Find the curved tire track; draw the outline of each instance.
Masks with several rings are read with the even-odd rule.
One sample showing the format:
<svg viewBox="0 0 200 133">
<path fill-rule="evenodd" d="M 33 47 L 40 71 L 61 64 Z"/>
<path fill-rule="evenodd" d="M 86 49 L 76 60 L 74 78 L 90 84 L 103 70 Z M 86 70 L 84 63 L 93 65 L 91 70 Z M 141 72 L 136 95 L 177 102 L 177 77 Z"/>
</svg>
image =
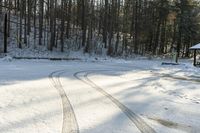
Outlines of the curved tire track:
<svg viewBox="0 0 200 133">
<path fill-rule="evenodd" d="M 154 75 L 152 76 L 156 76 L 162 78 L 177 80 L 182 81 L 196 83 L 200 83 L 200 79 L 199 79 L 200 77 L 196 76 L 177 76 L 169 74 L 160 73 L 154 72 L 158 70 L 154 69 L 151 69 L 143 68 L 136 66 L 128 66 L 130 67 L 125 66 L 113 65 L 108 65 L 111 66 L 123 68 L 126 68 L 128 70 L 133 70 L 129 67 L 144 71 L 149 71 L 150 69 L 150 72 Z M 160 92 L 168 95 L 172 95 L 176 97 L 178 96 L 178 97 L 182 99 L 189 100 L 193 103 L 196 104 L 200 104 L 200 99 L 196 97 L 188 98 L 190 97 L 186 94 L 179 95 L 177 94 L 173 95 L 175 94 L 169 94 L 167 91 L 166 93 L 164 88 L 163 91 Z"/>
<path fill-rule="evenodd" d="M 66 72 L 64 70 L 60 70 L 58 71 L 52 72 L 49 76 L 49 78 L 52 84 L 57 90 L 58 91 L 62 101 L 63 111 L 63 120 L 62 129 L 62 133 L 79 133 L 79 129 L 75 114 L 72 106 L 64 90 L 60 80 L 60 76 Z"/>
<path fill-rule="evenodd" d="M 191 82 L 199 83 L 200 81 L 200 79 L 190 78 L 192 77 L 185 77 L 187 76 L 183 77 L 179 76 L 175 76 L 168 74 L 160 74 L 161 76 L 159 77 L 172 78 L 170 79 L 181 80 Z"/>
<path fill-rule="evenodd" d="M 136 126 L 140 131 L 142 133 L 156 133 L 156 131 L 145 122 L 142 118 L 127 107 L 111 95 L 98 86 L 88 78 L 88 75 L 95 72 L 106 71 L 113 71 L 111 70 L 101 70 L 95 71 L 95 70 L 93 71 L 82 71 L 74 73 L 73 77 L 74 76 L 77 79 L 81 81 L 95 89 L 103 95 L 109 99 L 124 113 Z M 84 80 L 77 75 L 81 74 L 84 73 L 84 75 L 83 75 L 85 80 Z"/>
<path fill-rule="evenodd" d="M 172 74 L 166 74 L 154 72 L 158 70 L 157 69 L 145 68 L 144 68 L 137 66 L 133 65 L 129 66 L 113 65 L 108 65 L 111 66 L 121 68 L 126 68 L 128 70 L 133 70 L 133 68 L 144 71 L 150 71 L 156 76 L 167 78 L 171 78 L 172 79 L 186 81 L 190 82 L 199 83 L 200 81 L 199 77 L 200 79 L 200 77 L 196 76 L 183 76 L 185 77 L 170 75 Z M 101 65 L 103 64 L 98 64 Z"/>
</svg>

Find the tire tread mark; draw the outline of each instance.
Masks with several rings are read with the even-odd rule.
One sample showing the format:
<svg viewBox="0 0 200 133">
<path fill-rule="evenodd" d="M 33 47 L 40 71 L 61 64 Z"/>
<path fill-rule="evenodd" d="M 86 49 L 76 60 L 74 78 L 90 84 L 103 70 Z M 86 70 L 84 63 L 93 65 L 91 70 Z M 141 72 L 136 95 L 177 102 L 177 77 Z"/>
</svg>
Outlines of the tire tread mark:
<svg viewBox="0 0 200 133">
<path fill-rule="evenodd" d="M 65 92 L 61 83 L 60 78 L 61 74 L 65 73 L 65 71 L 64 70 L 61 70 L 53 72 L 49 75 L 49 78 L 52 83 L 52 84 L 57 90 L 58 91 L 62 101 L 63 111 L 63 118 L 62 129 L 62 133 L 79 133 L 79 129 L 76 117 L 72 106 L 69 99 L 68 98 Z"/>
<path fill-rule="evenodd" d="M 98 86 L 88 78 L 88 75 L 94 72 L 98 72 L 96 71 L 95 70 L 93 71 L 81 71 L 74 74 L 74 77 L 78 79 L 88 85 L 100 92 L 102 94 L 109 99 L 124 113 L 136 126 L 140 131 L 142 133 L 156 133 L 156 131 L 151 127 L 139 116 L 123 104 L 111 95 Z M 83 75 L 85 80 L 84 80 L 78 76 L 80 74 L 82 73 L 86 73 Z M 109 71 L 107 70 L 98 70 L 99 73 L 101 71 Z"/>
<path fill-rule="evenodd" d="M 108 65 L 114 67 L 125 68 L 131 70 L 134 68 L 140 70 L 145 71 L 149 71 L 149 70 L 155 75 L 161 77 L 172 78 L 170 79 L 180 80 L 193 82 L 196 83 L 194 82 L 199 83 L 200 81 L 199 76 L 183 76 L 185 77 L 176 76 L 169 74 L 158 73 L 154 71 L 159 71 L 156 69 L 148 68 L 144 68 L 137 66 L 133 65 L 129 66 L 113 65 Z M 101 65 L 103 64 L 98 64 Z"/>
<path fill-rule="evenodd" d="M 177 80 L 180 80 L 194 82 L 199 83 L 200 81 L 199 79 L 196 79 L 192 78 L 194 79 L 187 77 L 173 76 L 174 75 L 166 74 L 161 74 L 162 77 L 169 78 Z"/>
</svg>

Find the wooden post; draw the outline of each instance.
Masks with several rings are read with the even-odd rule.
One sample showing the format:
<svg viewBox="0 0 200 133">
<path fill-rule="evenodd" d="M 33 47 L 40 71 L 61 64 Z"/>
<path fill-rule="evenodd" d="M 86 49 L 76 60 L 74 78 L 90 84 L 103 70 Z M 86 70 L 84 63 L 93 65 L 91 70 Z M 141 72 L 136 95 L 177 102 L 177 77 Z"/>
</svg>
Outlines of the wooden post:
<svg viewBox="0 0 200 133">
<path fill-rule="evenodd" d="M 7 53 L 7 13 L 5 14 L 4 27 L 4 53 Z"/>
<path fill-rule="evenodd" d="M 194 50 L 194 66 L 196 66 L 196 50 Z"/>
</svg>

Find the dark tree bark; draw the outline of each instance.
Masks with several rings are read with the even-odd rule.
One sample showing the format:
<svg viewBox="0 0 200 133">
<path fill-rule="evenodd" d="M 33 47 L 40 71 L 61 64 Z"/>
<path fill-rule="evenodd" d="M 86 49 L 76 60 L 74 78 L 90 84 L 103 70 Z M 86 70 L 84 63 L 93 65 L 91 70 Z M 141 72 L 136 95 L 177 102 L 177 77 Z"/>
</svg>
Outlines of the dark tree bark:
<svg viewBox="0 0 200 133">
<path fill-rule="evenodd" d="M 7 53 L 7 14 L 5 14 L 4 25 L 4 53 Z"/>
<path fill-rule="evenodd" d="M 54 31 L 54 19 L 53 21 L 54 17 L 54 0 L 50 0 L 50 41 L 48 47 L 48 48 L 51 52 L 53 49 L 54 44 L 55 46 L 55 37 L 54 34 L 55 36 Z"/>
<path fill-rule="evenodd" d="M 61 32 L 61 39 L 60 37 L 61 41 L 61 52 L 65 51 L 64 50 L 64 30 L 65 26 L 64 28 L 65 19 L 65 15 L 63 14 L 65 14 L 64 9 L 65 2 L 64 1 L 66 0 L 62 0 L 61 7 L 61 13 L 62 11 L 61 18 L 61 30 L 60 28 Z"/>
<path fill-rule="evenodd" d="M 86 38 L 86 33 L 87 27 L 86 20 L 85 16 L 86 18 L 86 0 L 82 0 L 82 4 L 81 2 L 82 8 L 82 46 L 84 47 L 85 46 Z"/>
<path fill-rule="evenodd" d="M 66 34 L 68 39 L 69 39 L 70 27 L 71 20 L 71 16 L 72 12 L 71 13 L 72 8 L 71 10 L 72 6 L 72 0 L 69 0 L 68 5 L 67 18 L 67 27 Z"/>
<path fill-rule="evenodd" d="M 43 22 L 44 8 L 44 0 L 39 0 L 39 45 L 42 45 L 43 29 Z"/>
<path fill-rule="evenodd" d="M 28 18 L 27 27 L 27 35 L 30 35 L 31 29 L 31 18 L 32 14 L 31 9 L 32 11 L 31 7 L 32 9 L 31 4 L 31 0 L 28 0 L 28 4 L 27 2 L 28 6 L 27 5 L 28 9 L 28 13 L 27 20 Z"/>
<path fill-rule="evenodd" d="M 104 47 L 107 48 L 107 34 L 108 30 L 107 32 L 108 28 L 107 30 L 108 26 L 107 28 L 108 24 L 108 0 L 105 0 L 105 4 L 104 13 L 104 20 L 103 33 L 103 43 L 105 44 Z"/>
<path fill-rule="evenodd" d="M 23 4 L 21 4 L 25 1 L 23 0 L 22 0 L 20 4 L 20 8 L 21 6 L 20 11 L 20 29 L 19 33 L 20 31 L 19 35 L 19 39 L 18 44 L 19 42 L 19 47 L 21 50 L 22 46 L 22 24 L 23 10 Z"/>
</svg>

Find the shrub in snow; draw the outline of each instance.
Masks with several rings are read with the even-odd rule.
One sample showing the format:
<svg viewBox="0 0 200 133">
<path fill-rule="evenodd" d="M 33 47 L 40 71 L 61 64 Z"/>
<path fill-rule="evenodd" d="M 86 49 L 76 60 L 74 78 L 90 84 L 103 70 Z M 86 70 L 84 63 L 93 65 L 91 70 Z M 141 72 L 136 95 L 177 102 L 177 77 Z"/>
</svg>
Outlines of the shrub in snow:
<svg viewBox="0 0 200 133">
<path fill-rule="evenodd" d="M 6 57 L 2 58 L 2 61 L 9 62 L 10 62 L 14 59 L 10 56 L 4 56 Z"/>
</svg>

